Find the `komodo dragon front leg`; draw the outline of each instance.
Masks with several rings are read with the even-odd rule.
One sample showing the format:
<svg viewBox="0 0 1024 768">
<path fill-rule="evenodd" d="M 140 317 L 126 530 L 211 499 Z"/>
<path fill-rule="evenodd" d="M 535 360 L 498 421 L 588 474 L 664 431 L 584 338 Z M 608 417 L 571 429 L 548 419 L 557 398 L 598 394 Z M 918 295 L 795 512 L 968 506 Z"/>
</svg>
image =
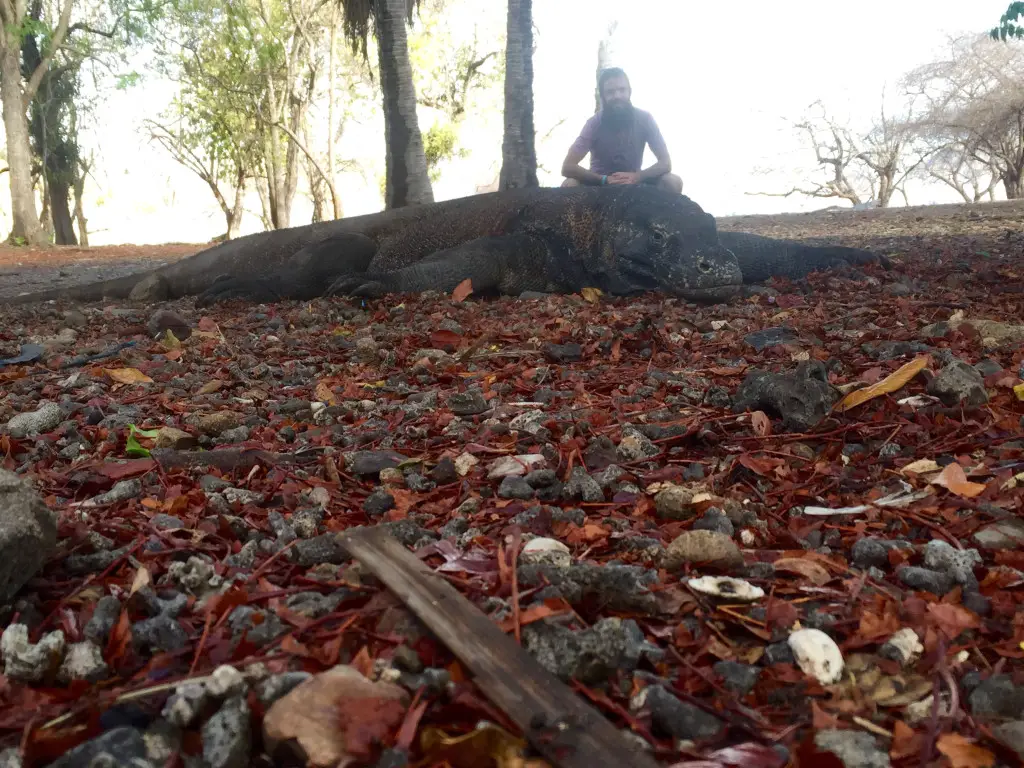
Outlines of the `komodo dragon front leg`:
<svg viewBox="0 0 1024 768">
<path fill-rule="evenodd" d="M 366 273 L 345 275 L 337 279 L 325 295 L 375 297 L 390 293 L 433 291 L 450 292 L 466 279 L 470 279 L 474 293 L 495 291 L 508 295 L 517 295 L 527 290 L 550 291 L 563 282 L 551 274 L 550 267 L 553 261 L 551 249 L 543 237 L 526 233 L 480 237 L 458 246 L 435 252 L 410 265 L 390 271 L 374 270 L 374 263 Z"/>
<path fill-rule="evenodd" d="M 196 298 L 196 307 L 203 307 L 222 301 L 236 299 L 266 303 L 287 299 L 305 300 L 325 296 L 325 290 L 341 275 L 366 271 L 377 251 L 377 244 L 371 237 L 358 233 L 345 232 L 336 234 L 301 249 L 292 255 L 283 266 L 265 275 L 259 274 L 259 263 L 254 263 L 249 274 L 237 276 L 221 275 L 203 292 Z"/>
</svg>

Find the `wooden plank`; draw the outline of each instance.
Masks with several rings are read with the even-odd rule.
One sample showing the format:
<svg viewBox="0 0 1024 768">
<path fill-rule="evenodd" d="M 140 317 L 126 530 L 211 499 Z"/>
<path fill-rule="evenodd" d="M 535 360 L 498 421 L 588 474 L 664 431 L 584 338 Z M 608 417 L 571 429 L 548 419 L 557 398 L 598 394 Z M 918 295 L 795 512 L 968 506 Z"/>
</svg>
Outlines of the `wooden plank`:
<svg viewBox="0 0 1024 768">
<path fill-rule="evenodd" d="M 532 746 L 552 764 L 569 768 L 594 768 L 598 766 L 620 766 L 624 768 L 656 768 L 658 764 L 600 713 L 549 672 L 443 578 L 434 573 L 402 545 L 379 527 L 367 527 L 346 531 L 338 537 L 343 546 L 381 580 L 473 673 L 475 685 L 519 726 Z"/>
</svg>

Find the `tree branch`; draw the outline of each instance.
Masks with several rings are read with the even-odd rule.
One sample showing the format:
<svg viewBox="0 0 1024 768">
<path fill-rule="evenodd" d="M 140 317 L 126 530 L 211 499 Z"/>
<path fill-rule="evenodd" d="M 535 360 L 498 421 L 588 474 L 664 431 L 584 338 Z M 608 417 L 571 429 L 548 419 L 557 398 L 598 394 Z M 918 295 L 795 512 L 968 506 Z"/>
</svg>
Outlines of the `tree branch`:
<svg viewBox="0 0 1024 768">
<path fill-rule="evenodd" d="M 57 25 L 47 50 L 23 90 L 23 105 L 26 109 L 33 99 L 44 76 L 53 58 L 63 45 L 68 31 L 73 2 L 73 0 L 65 0 Z"/>
</svg>

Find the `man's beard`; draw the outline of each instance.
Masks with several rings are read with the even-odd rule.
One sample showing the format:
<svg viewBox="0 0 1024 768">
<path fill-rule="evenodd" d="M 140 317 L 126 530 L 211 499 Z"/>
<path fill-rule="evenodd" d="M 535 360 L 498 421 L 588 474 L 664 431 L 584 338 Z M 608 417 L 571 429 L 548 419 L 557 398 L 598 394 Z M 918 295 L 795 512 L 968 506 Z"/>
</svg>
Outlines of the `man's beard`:
<svg viewBox="0 0 1024 768">
<path fill-rule="evenodd" d="M 613 106 L 605 105 L 601 121 L 607 128 L 615 130 L 624 128 L 628 126 L 633 122 L 635 115 L 635 109 L 629 101 L 624 104 L 617 104 Z"/>
</svg>

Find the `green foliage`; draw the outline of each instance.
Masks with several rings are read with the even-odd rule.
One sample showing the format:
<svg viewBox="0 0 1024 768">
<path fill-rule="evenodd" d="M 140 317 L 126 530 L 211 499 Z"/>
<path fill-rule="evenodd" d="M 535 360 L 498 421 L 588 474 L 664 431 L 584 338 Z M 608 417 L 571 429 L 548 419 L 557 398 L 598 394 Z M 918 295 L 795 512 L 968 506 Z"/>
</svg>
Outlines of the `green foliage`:
<svg viewBox="0 0 1024 768">
<path fill-rule="evenodd" d="M 1019 18 L 1024 15 L 1024 2 L 1011 2 L 1000 20 L 1000 26 L 992 29 L 989 34 L 993 39 L 1005 41 L 1008 38 L 1015 38 L 1019 39 L 1024 38 L 1024 26 L 1018 23 Z"/>
<path fill-rule="evenodd" d="M 432 182 L 436 183 L 440 178 L 441 173 L 440 164 L 455 157 L 466 157 L 469 152 L 458 147 L 458 134 L 456 126 L 451 123 L 435 123 L 430 129 L 423 134 L 423 141 L 429 175 Z"/>
</svg>

